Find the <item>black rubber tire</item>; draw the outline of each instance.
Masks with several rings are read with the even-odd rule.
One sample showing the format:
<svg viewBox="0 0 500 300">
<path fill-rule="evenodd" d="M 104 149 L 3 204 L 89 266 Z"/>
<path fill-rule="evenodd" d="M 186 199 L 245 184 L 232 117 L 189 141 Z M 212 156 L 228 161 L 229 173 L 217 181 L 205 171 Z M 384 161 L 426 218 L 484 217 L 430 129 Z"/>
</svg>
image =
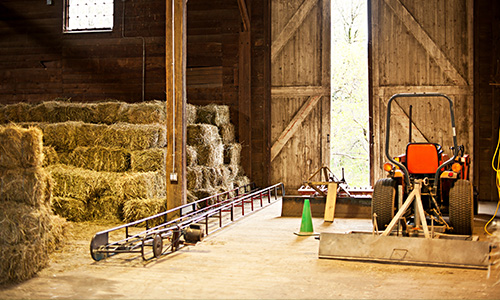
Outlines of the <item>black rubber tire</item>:
<svg viewBox="0 0 500 300">
<path fill-rule="evenodd" d="M 372 219 L 374 212 L 377 216 L 377 225 L 379 231 L 383 231 L 393 218 L 395 213 L 396 186 L 396 181 L 391 178 L 385 178 L 377 181 L 374 188 L 372 199 Z"/>
<path fill-rule="evenodd" d="M 463 235 L 472 235 L 474 222 L 474 211 L 473 188 L 471 183 L 467 180 L 457 180 L 454 185 L 450 190 L 449 195 L 449 218 L 450 224 L 453 228 L 453 233 Z"/>
</svg>

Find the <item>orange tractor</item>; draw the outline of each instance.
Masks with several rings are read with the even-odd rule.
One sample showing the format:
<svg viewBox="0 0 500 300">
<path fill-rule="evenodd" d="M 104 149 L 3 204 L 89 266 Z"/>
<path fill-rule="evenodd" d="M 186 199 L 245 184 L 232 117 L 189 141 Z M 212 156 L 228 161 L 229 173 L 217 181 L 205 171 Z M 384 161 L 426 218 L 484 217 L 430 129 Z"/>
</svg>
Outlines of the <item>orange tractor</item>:
<svg viewBox="0 0 500 300">
<path fill-rule="evenodd" d="M 387 123 L 385 153 L 390 163 L 383 165 L 388 177 L 377 181 L 374 187 L 372 201 L 373 231 L 369 232 L 353 231 L 347 234 L 327 232 L 320 233 L 319 258 L 368 261 L 487 269 L 489 265 L 491 245 L 488 241 L 479 241 L 477 236 L 473 236 L 474 198 L 472 185 L 468 179 L 470 159 L 464 152 L 464 148 L 457 144 L 453 104 L 450 98 L 441 94 L 396 94 L 389 99 L 387 110 Z M 392 157 L 389 153 L 391 104 L 396 98 L 429 98 L 434 99 L 443 98 L 449 102 L 453 138 L 452 155 L 447 156 L 440 145 L 433 143 L 412 143 L 410 130 L 410 140 L 403 155 Z M 410 129 L 412 125 L 410 112 Z"/>
<path fill-rule="evenodd" d="M 464 153 L 464 146 L 457 146 L 457 141 L 452 100 L 448 96 L 441 94 L 396 94 L 390 98 L 387 108 L 387 120 L 385 152 L 387 158 L 390 162 L 383 165 L 389 177 L 378 180 L 374 187 L 372 203 L 372 211 L 375 226 L 384 231 L 391 224 L 391 220 L 403 226 L 402 235 L 409 235 L 425 228 L 427 223 L 431 223 L 441 226 L 445 232 L 462 235 L 472 235 L 474 211 L 474 201 L 473 188 L 469 178 L 470 156 Z M 412 125 L 411 115 L 412 105 L 409 112 L 410 126 L 410 141 L 406 147 L 406 153 L 393 158 L 389 153 L 390 137 L 391 104 L 396 99 L 414 97 L 430 99 L 446 99 L 449 104 L 453 138 L 452 157 L 444 153 L 441 145 L 433 143 L 412 143 L 411 131 Z M 413 207 L 409 206 L 405 207 L 401 199 L 415 200 Z M 447 222 L 445 218 L 446 214 L 449 218 Z"/>
</svg>

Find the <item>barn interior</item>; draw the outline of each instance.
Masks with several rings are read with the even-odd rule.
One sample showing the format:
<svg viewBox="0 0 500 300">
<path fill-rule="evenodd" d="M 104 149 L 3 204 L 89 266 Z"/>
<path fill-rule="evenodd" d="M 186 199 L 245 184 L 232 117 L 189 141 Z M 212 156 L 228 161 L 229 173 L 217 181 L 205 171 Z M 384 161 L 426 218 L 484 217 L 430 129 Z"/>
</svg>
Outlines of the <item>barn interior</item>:
<svg viewBox="0 0 500 300">
<path fill-rule="evenodd" d="M 325 178 L 330 193 L 310 182 L 313 174 L 331 163 L 332 148 L 331 133 L 339 125 L 332 122 L 333 103 L 331 28 L 331 0 L 78 0 L 3 0 L 0 4 L 0 254 L 0 298 L 267 298 L 497 298 L 500 293 L 498 210 L 500 191 L 495 163 L 500 127 L 500 4 L 493 0 L 367 0 L 367 32 L 369 179 L 371 188 L 343 190 L 342 181 Z M 386 151 L 396 155 L 405 151 L 408 143 L 439 143 L 450 158 L 454 153 L 453 136 L 469 156 L 467 179 L 472 189 L 467 193 L 475 204 L 468 237 L 489 244 L 485 265 L 465 268 L 457 264 L 432 266 L 410 263 L 387 264 L 344 259 L 318 259 L 320 242 L 311 235 L 322 232 L 341 234 L 357 231 L 375 232 L 372 198 L 377 181 L 386 177 Z M 447 104 L 426 102 L 413 106 L 402 100 L 393 104 L 391 134 L 386 124 L 388 99 L 397 93 L 444 94 L 452 100 L 455 126 L 451 129 Z M 109 244 L 109 240 L 120 240 L 117 231 L 126 230 L 125 243 Z M 76 6 L 85 7 L 81 16 L 73 15 Z M 483 254 L 472 250 L 466 256 L 482 258 Z M 308 180 L 314 191 L 301 193 Z M 106 8 L 100 12 L 91 8 L 99 3 Z M 169 230 L 159 234 L 156 225 Z M 143 240 L 138 232 L 148 232 Z M 144 248 L 153 249 L 145 256 Z"/>
</svg>

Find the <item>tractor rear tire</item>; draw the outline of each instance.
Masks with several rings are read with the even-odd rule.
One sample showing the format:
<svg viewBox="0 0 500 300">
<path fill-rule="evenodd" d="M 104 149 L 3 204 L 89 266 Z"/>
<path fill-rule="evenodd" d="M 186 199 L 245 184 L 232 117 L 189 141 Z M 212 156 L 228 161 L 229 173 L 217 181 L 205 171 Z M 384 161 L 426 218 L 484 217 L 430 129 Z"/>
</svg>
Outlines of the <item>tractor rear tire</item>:
<svg viewBox="0 0 500 300">
<path fill-rule="evenodd" d="M 385 230 L 386 226 L 391 222 L 394 217 L 395 210 L 396 188 L 396 181 L 391 178 L 385 178 L 377 181 L 374 187 L 373 195 L 372 200 L 372 219 L 374 214 L 378 215 L 377 216 L 377 226 L 379 231 Z"/>
<path fill-rule="evenodd" d="M 450 224 L 453 228 L 453 233 L 461 235 L 472 235 L 474 222 L 474 209 L 473 188 L 471 183 L 467 180 L 457 180 L 454 185 L 450 190 L 449 195 L 449 218 Z"/>
</svg>

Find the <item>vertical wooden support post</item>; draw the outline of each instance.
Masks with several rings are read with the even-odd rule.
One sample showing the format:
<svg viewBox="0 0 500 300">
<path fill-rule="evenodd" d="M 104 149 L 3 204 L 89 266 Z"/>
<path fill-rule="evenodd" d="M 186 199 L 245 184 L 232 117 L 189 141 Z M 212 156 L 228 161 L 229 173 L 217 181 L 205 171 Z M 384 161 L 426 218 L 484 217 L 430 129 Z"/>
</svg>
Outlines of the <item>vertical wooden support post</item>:
<svg viewBox="0 0 500 300">
<path fill-rule="evenodd" d="M 246 31 L 241 31 L 239 37 L 239 80 L 238 101 L 239 113 L 238 117 L 239 121 L 239 126 L 238 131 L 239 141 L 242 145 L 241 156 L 242 157 L 241 164 L 243 169 L 247 175 L 252 175 L 252 167 L 251 160 L 252 162 L 251 131 L 251 98 L 251 39 L 250 28 L 247 28 Z"/>
<path fill-rule="evenodd" d="M 167 210 L 186 203 L 186 159 L 185 155 L 186 143 L 186 129 L 185 118 L 186 96 L 185 80 L 186 52 L 186 10 L 187 8 L 185 0 L 166 0 L 166 108 L 167 149 L 166 164 L 166 180 Z M 176 181 L 171 177 L 176 175 Z"/>
</svg>

